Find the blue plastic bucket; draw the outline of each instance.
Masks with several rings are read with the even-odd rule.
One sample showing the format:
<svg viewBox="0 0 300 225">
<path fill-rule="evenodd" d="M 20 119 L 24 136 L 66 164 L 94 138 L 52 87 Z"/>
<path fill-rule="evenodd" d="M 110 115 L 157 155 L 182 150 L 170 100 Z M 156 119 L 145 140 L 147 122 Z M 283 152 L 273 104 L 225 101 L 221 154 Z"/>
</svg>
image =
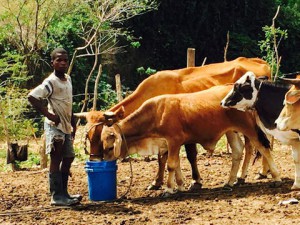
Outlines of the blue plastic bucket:
<svg viewBox="0 0 300 225">
<path fill-rule="evenodd" d="M 86 164 L 85 169 L 87 173 L 88 181 L 88 187 L 89 199 L 93 201 L 104 201 L 115 200 L 117 195 L 117 178 L 116 174 L 117 168 L 116 161 L 87 161 Z"/>
</svg>

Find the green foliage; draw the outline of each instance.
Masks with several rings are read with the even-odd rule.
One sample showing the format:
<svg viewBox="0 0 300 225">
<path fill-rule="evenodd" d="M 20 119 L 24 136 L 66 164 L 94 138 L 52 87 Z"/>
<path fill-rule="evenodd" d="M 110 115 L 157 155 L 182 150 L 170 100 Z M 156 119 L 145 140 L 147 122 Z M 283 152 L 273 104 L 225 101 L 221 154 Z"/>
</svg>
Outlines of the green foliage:
<svg viewBox="0 0 300 225">
<path fill-rule="evenodd" d="M 2 83 L 0 83 L 0 101 L 2 112 L 1 112 L 4 116 L 5 122 L 7 126 L 9 138 L 18 140 L 28 136 L 28 134 L 31 134 L 33 129 L 33 124 L 30 119 L 26 118 L 26 114 L 28 111 L 27 90 L 22 88 L 30 77 L 27 76 L 26 65 L 23 63 L 24 57 L 13 51 L 13 52 L 8 51 L 3 54 L 0 60 L 0 71 Z M 4 120 L 1 116 L 0 131 L 0 139 L 5 140 Z"/>
<path fill-rule="evenodd" d="M 265 26 L 261 29 L 264 31 L 265 35 L 265 39 L 260 41 L 259 42 L 260 49 L 262 53 L 264 53 L 263 59 L 266 60 L 269 64 L 271 68 L 271 74 L 273 80 L 275 75 L 275 74 L 278 69 L 279 69 L 280 65 L 277 61 L 276 58 L 276 51 L 278 51 L 278 48 L 281 41 L 287 39 L 288 35 L 288 34 L 287 30 L 283 30 L 279 28 L 281 27 L 276 28 L 272 26 Z"/>
<path fill-rule="evenodd" d="M 68 13 L 67 13 L 62 17 L 59 15 L 55 15 L 51 21 L 47 30 L 47 35 L 44 40 L 48 42 L 48 49 L 53 49 L 57 47 L 63 47 L 71 50 L 78 46 L 84 44 L 83 40 L 79 37 L 83 35 L 82 25 L 87 26 L 91 26 L 95 21 L 90 17 L 88 9 L 84 4 L 76 5 L 79 7 L 75 7 Z"/>
<path fill-rule="evenodd" d="M 231 33 L 230 34 L 230 41 L 229 48 L 231 52 L 231 55 L 235 58 L 242 56 L 252 56 L 250 55 L 256 56 L 260 55 L 260 52 L 258 47 L 255 47 L 257 44 L 256 40 L 252 39 L 249 35 L 241 33 L 237 33 L 233 32 Z"/>
<path fill-rule="evenodd" d="M 100 81 L 99 85 L 100 93 L 98 93 L 98 99 L 101 100 L 102 103 L 100 107 L 102 107 L 99 109 L 104 110 L 110 108 L 110 107 L 118 102 L 117 99 L 117 95 L 116 91 L 113 90 L 111 85 L 103 81 Z"/>
<path fill-rule="evenodd" d="M 130 43 L 133 48 L 138 48 L 142 45 L 141 44 L 139 41 L 135 41 Z"/>
<path fill-rule="evenodd" d="M 33 134 L 34 129 L 33 122 L 31 119 L 26 118 L 26 113 L 29 111 L 28 106 L 28 102 L 26 97 L 25 92 L 17 88 L 13 88 L 6 91 L 6 96 L 0 98 L 0 102 L 3 113 L 5 117 L 5 122 L 7 126 L 9 138 L 12 140 L 21 140 L 26 139 Z M 0 125 L 0 137 L 1 141 L 6 139 L 3 121 Z"/>
<path fill-rule="evenodd" d="M 118 103 L 117 94 L 115 90 L 116 89 L 113 89 L 112 85 L 108 83 L 106 79 L 107 79 L 108 76 L 106 74 L 102 74 L 103 78 L 99 83 L 98 90 L 99 90 L 97 99 L 99 100 L 100 106 L 100 110 L 106 110 Z M 123 85 L 122 86 L 122 96 L 123 98 L 126 97 L 126 93 L 128 92 L 128 88 Z"/>
<path fill-rule="evenodd" d="M 5 81 L 6 82 L 0 86 L 14 85 L 21 86 L 21 85 L 27 83 L 25 82 L 31 78 L 27 76 L 27 68 L 24 62 L 25 57 L 19 54 L 15 51 L 6 51 L 1 55 L 0 62 L 0 78 L 3 77 L 5 78 L 1 79 Z"/>
<path fill-rule="evenodd" d="M 75 159 L 78 161 L 87 161 L 89 158 L 89 156 L 85 154 L 84 155 L 84 151 L 83 148 L 82 148 L 75 146 L 74 147 L 75 157 L 76 155 Z"/>
<path fill-rule="evenodd" d="M 192 47 L 196 49 L 196 62 L 202 62 L 205 57 L 207 57 L 206 63 L 219 62 L 224 61 L 224 47 L 226 43 L 226 35 L 229 30 L 230 35 L 235 34 L 234 40 L 230 38 L 227 60 L 231 60 L 239 56 L 250 57 L 259 57 L 260 52 L 256 42 L 262 37 L 261 27 L 266 24 L 270 17 L 274 4 L 271 0 L 261 1 L 257 0 L 249 1 L 215 1 L 175 0 L 164 1 L 160 0 L 160 4 L 158 10 L 136 17 L 128 22 L 128 27 L 133 27 L 135 36 L 142 37 L 141 43 L 141 47 L 135 51 L 135 55 L 130 51 L 127 56 L 132 60 L 125 65 L 131 64 L 133 68 L 129 75 L 128 80 L 133 79 L 132 73 L 138 68 L 143 65 L 147 65 L 158 70 L 169 69 L 176 69 L 186 67 L 186 49 Z M 122 60 L 126 60 L 125 56 Z"/>
<path fill-rule="evenodd" d="M 37 153 L 29 152 L 28 155 L 28 159 L 25 161 L 21 161 L 23 162 L 16 161 L 16 163 L 17 167 L 22 168 L 30 168 L 35 167 L 40 165 L 40 155 Z"/>
<path fill-rule="evenodd" d="M 138 74 L 143 75 L 144 74 L 151 75 L 157 72 L 156 70 L 149 67 L 145 70 L 145 68 L 144 67 L 141 67 L 137 68 L 137 70 Z"/>
<path fill-rule="evenodd" d="M 115 90 L 113 89 L 112 85 L 107 82 L 107 80 L 108 76 L 106 74 L 102 74 L 103 79 L 101 79 L 98 85 L 98 92 L 97 101 L 98 109 L 101 110 L 106 110 L 108 109 L 117 103 L 118 103 L 117 94 Z M 75 112 L 79 112 L 80 111 L 83 104 L 83 95 L 79 95 L 74 97 L 73 107 L 73 111 Z M 127 92 L 128 94 L 129 89 L 123 85 L 122 86 L 122 98 L 126 97 Z M 93 101 L 93 95 L 91 94 L 89 98 L 88 105 L 88 109 L 92 107 Z"/>
</svg>

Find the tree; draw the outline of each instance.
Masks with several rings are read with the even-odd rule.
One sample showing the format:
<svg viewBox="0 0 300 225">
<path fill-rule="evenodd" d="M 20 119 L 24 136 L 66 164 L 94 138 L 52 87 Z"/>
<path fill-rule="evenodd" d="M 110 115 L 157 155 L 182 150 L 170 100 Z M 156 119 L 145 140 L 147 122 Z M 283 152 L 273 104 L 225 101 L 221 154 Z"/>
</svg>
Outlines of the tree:
<svg viewBox="0 0 300 225">
<path fill-rule="evenodd" d="M 299 0 L 278 0 L 274 1 L 270 0 L 260 1 L 261 0 L 217 1 L 177 0 L 170 0 L 166 1 L 159 1 L 160 5 L 157 11 L 153 11 L 144 15 L 131 19 L 126 25 L 133 27 L 134 35 L 141 38 L 140 42 L 142 46 L 138 49 L 130 50 L 118 58 L 118 64 L 122 66 L 120 69 L 125 76 L 128 84 L 132 88 L 136 87 L 148 75 L 141 76 L 136 72 L 136 68 L 145 67 L 150 67 L 157 70 L 185 68 L 186 53 L 186 49 L 191 47 L 196 49 L 196 64 L 200 65 L 204 58 L 207 57 L 207 63 L 219 62 L 223 60 L 224 47 L 226 42 L 226 35 L 229 30 L 230 36 L 230 43 L 228 49 L 227 59 L 230 60 L 240 56 L 251 57 L 262 57 L 263 55 L 257 42 L 263 39 L 265 34 L 261 27 L 269 26 L 276 12 L 277 6 L 281 4 L 281 11 L 276 21 L 276 25 L 283 30 L 287 30 L 289 37 L 280 46 L 280 51 L 282 58 L 281 71 L 292 72 L 290 69 L 299 70 L 299 52 L 294 50 L 300 48 L 299 35 L 300 31 Z"/>
<path fill-rule="evenodd" d="M 0 23 L 0 42 L 2 47 L 1 52 L 14 52 L 23 57 L 23 63 L 27 66 L 28 75 L 34 78 L 39 77 L 38 81 L 42 80 L 40 75 L 44 73 L 45 67 L 49 69 L 49 64 L 43 59 L 43 54 L 47 48 L 48 43 L 45 37 L 45 33 L 54 16 L 63 16 L 72 6 L 78 0 L 63 0 L 59 1 L 45 0 L 5 0 L 0 3 L 1 10 Z M 37 73 L 40 76 L 36 76 Z"/>
<path fill-rule="evenodd" d="M 74 52 L 74 58 L 81 59 L 78 67 L 82 67 L 82 80 L 86 79 L 88 84 L 94 72 L 103 61 L 104 56 L 110 54 L 115 54 L 121 50 L 122 46 L 118 45 L 118 37 L 125 36 L 132 38 L 129 29 L 123 29 L 122 24 L 125 20 L 141 14 L 153 9 L 156 7 L 155 1 L 149 0 L 136 1 L 130 0 L 96 0 L 5 0 L 0 2 L 0 53 L 1 57 L 0 64 L 0 92 L 1 102 L 3 109 L 11 109 L 3 111 L 4 118 L 8 120 L 9 133 L 14 136 L 21 136 L 12 130 L 16 126 L 11 126 L 11 122 L 23 120 L 24 124 L 27 123 L 22 116 L 27 110 L 27 96 L 28 90 L 23 88 L 35 86 L 42 80 L 48 72 L 52 69 L 49 64 L 49 54 L 52 49 L 56 47 L 65 47 L 72 55 Z M 14 105 L 15 100 L 23 99 L 18 112 L 15 107 L 7 107 L 9 104 Z M 20 117 L 16 120 L 15 112 L 19 113 Z M 72 70 L 74 61 L 72 61 L 70 70 Z M 73 89 L 78 90 L 76 83 Z M 88 67 L 93 64 L 92 68 Z"/>
<path fill-rule="evenodd" d="M 125 21 L 133 17 L 140 15 L 156 8 L 157 6 L 156 1 L 147 0 L 139 1 L 125 0 L 121 1 L 101 0 L 103 1 L 86 0 L 79 3 L 71 14 L 63 18 L 55 17 L 49 30 L 49 38 L 47 38 L 53 42 L 53 45 L 58 45 L 54 42 L 65 43 L 67 40 L 62 40 L 74 35 L 75 34 L 81 41 L 77 43 L 72 59 L 68 73 L 70 74 L 73 68 L 76 59 L 87 58 L 89 62 L 92 62 L 91 67 L 89 70 L 87 77 L 85 75 L 85 96 L 83 103 L 82 110 L 85 109 L 89 100 L 88 95 L 89 84 L 92 78 L 97 72 L 100 63 L 103 64 L 109 62 L 110 57 L 122 51 L 124 46 L 120 45 L 119 40 L 121 37 L 125 37 L 129 41 L 134 39 L 129 29 L 126 29 L 122 26 Z"/>
</svg>

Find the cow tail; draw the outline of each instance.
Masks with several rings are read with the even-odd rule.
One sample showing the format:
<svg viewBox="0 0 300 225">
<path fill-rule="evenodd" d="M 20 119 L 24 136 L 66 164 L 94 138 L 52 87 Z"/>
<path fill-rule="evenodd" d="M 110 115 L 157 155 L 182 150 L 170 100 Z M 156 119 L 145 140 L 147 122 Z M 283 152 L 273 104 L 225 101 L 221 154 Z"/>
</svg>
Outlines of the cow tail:
<svg viewBox="0 0 300 225">
<path fill-rule="evenodd" d="M 260 158 L 261 158 L 262 155 L 261 154 L 256 148 L 255 151 L 255 157 L 254 157 L 252 165 L 254 165 L 256 161 Z"/>
<path fill-rule="evenodd" d="M 265 148 L 269 148 L 270 150 L 270 142 L 266 135 L 262 130 L 260 127 L 256 126 L 256 129 L 259 141 Z M 261 154 L 256 148 L 255 152 L 255 156 L 253 161 L 253 165 L 261 156 Z"/>
<path fill-rule="evenodd" d="M 260 128 L 261 127 L 256 126 L 256 128 L 258 136 L 259 142 L 266 148 L 270 148 L 270 142 L 266 135 Z"/>
</svg>

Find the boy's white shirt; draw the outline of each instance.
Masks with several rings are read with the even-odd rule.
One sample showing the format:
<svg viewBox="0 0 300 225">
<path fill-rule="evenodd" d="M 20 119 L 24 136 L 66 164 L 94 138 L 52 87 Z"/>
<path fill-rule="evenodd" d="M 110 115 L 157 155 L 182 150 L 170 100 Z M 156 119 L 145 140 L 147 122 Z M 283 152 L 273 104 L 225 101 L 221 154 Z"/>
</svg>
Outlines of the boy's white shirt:
<svg viewBox="0 0 300 225">
<path fill-rule="evenodd" d="M 64 133 L 69 134 L 72 132 L 71 120 L 72 110 L 72 86 L 71 77 L 65 73 L 66 81 L 60 80 L 53 72 L 38 86 L 32 90 L 29 94 L 30 95 L 37 99 L 48 99 L 48 111 L 60 117 L 60 123 L 56 127 Z M 46 118 L 45 122 L 54 126 L 55 126 L 54 122 Z"/>
</svg>

